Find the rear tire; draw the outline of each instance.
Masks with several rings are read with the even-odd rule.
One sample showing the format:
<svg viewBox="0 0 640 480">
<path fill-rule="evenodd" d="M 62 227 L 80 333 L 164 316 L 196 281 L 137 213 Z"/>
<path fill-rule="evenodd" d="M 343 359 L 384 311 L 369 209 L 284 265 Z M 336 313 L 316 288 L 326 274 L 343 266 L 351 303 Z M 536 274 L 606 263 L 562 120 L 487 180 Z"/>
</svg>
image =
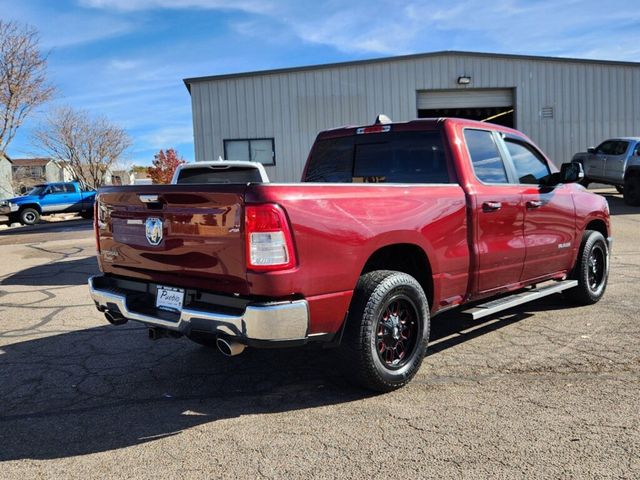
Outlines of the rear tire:
<svg viewBox="0 0 640 480">
<path fill-rule="evenodd" d="M 624 190 L 624 188 L 622 186 L 616 185 L 615 188 L 618 193 L 623 194 Z"/>
<path fill-rule="evenodd" d="M 607 285 L 609 269 L 609 255 L 607 243 L 603 235 L 599 232 L 590 230 L 586 230 L 584 233 L 576 264 L 569 278 L 578 280 L 578 286 L 566 291 L 565 296 L 572 302 L 582 305 L 589 305 L 594 304 L 600 300 L 604 294 Z"/>
<path fill-rule="evenodd" d="M 93 210 L 86 210 L 81 212 L 80 211 L 80 216 L 84 219 L 92 219 L 94 214 Z"/>
<path fill-rule="evenodd" d="M 632 175 L 626 178 L 623 189 L 623 197 L 626 204 L 633 206 L 640 206 L 640 175 Z"/>
<path fill-rule="evenodd" d="M 23 225 L 33 225 L 39 222 L 40 217 L 40 213 L 36 209 L 30 208 L 25 208 L 19 213 L 20 221 Z"/>
<path fill-rule="evenodd" d="M 380 270 L 368 273 L 360 277 L 352 300 L 341 346 L 344 363 L 347 373 L 352 379 L 364 388 L 380 392 L 387 392 L 395 390 L 407 384 L 415 375 L 421 366 L 427 347 L 430 326 L 428 301 L 420 284 L 411 276 L 401 272 Z"/>
</svg>

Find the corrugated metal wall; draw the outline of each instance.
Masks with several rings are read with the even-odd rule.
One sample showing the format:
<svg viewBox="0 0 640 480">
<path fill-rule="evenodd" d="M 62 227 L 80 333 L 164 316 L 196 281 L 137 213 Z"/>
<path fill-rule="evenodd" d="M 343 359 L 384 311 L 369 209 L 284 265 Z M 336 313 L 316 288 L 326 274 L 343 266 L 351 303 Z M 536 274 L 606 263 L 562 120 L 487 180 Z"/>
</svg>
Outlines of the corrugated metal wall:
<svg viewBox="0 0 640 480">
<path fill-rule="evenodd" d="M 356 125 L 372 123 L 378 113 L 385 113 L 395 121 L 414 119 L 417 115 L 417 91 L 426 90 L 489 88 L 514 88 L 516 103 L 516 127 L 528 135 L 558 164 L 569 161 L 575 152 L 582 151 L 608 137 L 640 135 L 640 66 L 573 61 L 510 58 L 468 54 L 442 54 L 418 58 L 381 60 L 373 63 L 340 65 L 317 69 L 196 81 L 191 84 L 196 160 L 212 160 L 223 154 L 223 139 L 275 137 L 276 167 L 266 167 L 270 177 L 276 181 L 298 181 L 310 147 L 318 131 L 348 124 Z M 472 84 L 463 88 L 455 83 L 460 75 L 472 76 Z M 553 107 L 553 118 L 541 118 L 542 107 Z"/>
</svg>

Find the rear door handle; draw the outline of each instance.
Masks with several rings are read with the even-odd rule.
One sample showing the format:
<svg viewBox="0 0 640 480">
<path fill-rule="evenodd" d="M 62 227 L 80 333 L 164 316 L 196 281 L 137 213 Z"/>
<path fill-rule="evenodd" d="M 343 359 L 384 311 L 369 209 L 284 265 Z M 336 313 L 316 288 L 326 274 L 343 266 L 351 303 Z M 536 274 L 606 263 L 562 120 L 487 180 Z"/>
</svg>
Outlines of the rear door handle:
<svg viewBox="0 0 640 480">
<path fill-rule="evenodd" d="M 532 209 L 541 207 L 543 204 L 543 202 L 538 200 L 529 200 L 531 201 L 527 201 L 526 204 L 527 208 L 528 208 Z"/>
<path fill-rule="evenodd" d="M 493 201 L 487 201 L 482 204 L 483 211 L 486 212 L 496 211 L 500 209 L 502 205 L 501 206 L 501 202 Z"/>
</svg>

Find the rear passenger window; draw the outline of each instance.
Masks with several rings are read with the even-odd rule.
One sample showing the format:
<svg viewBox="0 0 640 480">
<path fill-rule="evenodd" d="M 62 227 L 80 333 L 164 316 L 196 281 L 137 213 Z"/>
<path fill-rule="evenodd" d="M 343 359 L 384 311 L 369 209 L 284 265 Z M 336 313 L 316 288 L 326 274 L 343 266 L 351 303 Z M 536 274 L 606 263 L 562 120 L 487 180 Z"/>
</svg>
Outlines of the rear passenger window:
<svg viewBox="0 0 640 480">
<path fill-rule="evenodd" d="M 482 130 L 465 129 L 464 133 L 465 139 L 469 152 L 476 177 L 481 181 L 485 183 L 508 183 L 508 179 L 503 160 L 500 154 L 491 132 Z"/>
<path fill-rule="evenodd" d="M 75 190 L 73 185 L 69 184 L 65 184 L 64 186 L 63 184 L 64 192 L 67 193 L 75 193 Z"/>
<path fill-rule="evenodd" d="M 524 184 L 544 184 L 548 179 L 551 173 L 549 168 L 545 159 L 541 157 L 529 147 L 522 143 L 509 139 L 505 139 L 505 144 L 508 150 L 515 168 L 519 183 Z"/>
</svg>

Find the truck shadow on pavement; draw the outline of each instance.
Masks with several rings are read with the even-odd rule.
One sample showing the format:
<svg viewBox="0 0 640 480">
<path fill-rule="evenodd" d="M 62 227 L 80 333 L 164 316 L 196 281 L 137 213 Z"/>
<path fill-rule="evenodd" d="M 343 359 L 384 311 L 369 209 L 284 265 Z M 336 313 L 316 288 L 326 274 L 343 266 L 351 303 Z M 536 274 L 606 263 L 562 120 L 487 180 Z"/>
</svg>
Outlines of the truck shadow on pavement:
<svg viewBox="0 0 640 480">
<path fill-rule="evenodd" d="M 31 267 L 9 275 L 0 280 L 0 285 L 44 286 L 67 286 L 87 284 L 88 276 L 99 273 L 97 263 L 95 256 L 83 258 L 74 258 L 70 260 L 62 261 L 59 260 L 52 262 Z"/>
<path fill-rule="evenodd" d="M 350 384 L 342 374 L 335 350 L 309 346 L 297 349 L 263 350 L 248 349 L 239 357 L 227 358 L 213 350 L 191 343 L 188 339 L 149 341 L 145 327 L 130 323 L 121 327 L 104 326 L 69 332 L 0 347 L 0 460 L 63 458 L 123 448 L 178 434 L 191 427 L 236 417 L 301 410 L 357 401 L 374 395 Z M 436 355 L 448 348 L 529 317 L 532 311 L 567 308 L 560 296 L 531 304 L 518 312 L 492 318 L 485 323 L 464 321 L 457 312 L 449 312 L 434 320 L 429 355 Z M 4 332 L 0 336 L 19 336 L 21 332 Z"/>
</svg>

